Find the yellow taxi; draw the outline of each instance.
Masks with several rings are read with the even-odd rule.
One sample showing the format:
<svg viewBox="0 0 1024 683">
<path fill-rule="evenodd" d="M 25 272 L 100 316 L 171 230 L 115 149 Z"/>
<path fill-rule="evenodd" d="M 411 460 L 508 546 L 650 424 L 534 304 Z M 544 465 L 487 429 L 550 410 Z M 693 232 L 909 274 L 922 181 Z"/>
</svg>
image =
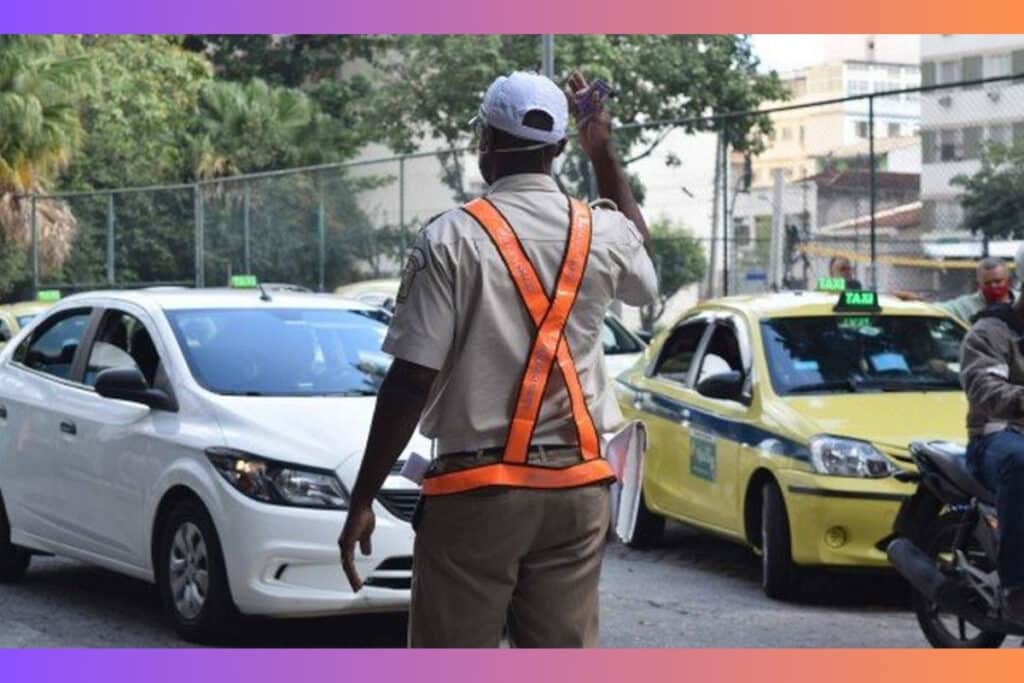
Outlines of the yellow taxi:
<svg viewBox="0 0 1024 683">
<path fill-rule="evenodd" d="M 966 402 L 958 381 L 958 354 L 965 326 L 936 307 L 858 291 L 796 292 L 717 299 L 694 308 L 656 338 L 639 361 L 618 379 L 615 390 L 626 417 L 643 420 L 649 436 L 640 504 L 631 545 L 645 548 L 659 543 L 667 517 L 748 544 L 762 559 L 763 588 L 770 597 L 782 599 L 796 596 L 801 573 L 808 567 L 886 567 L 885 548 L 899 504 L 914 490 L 893 475 L 914 468 L 907 451 L 912 439 L 966 442 Z"/>
<path fill-rule="evenodd" d="M 60 293 L 54 290 L 43 290 L 38 293 L 36 300 L 19 302 L 0 306 L 0 347 L 16 335 L 19 331 L 33 320 L 39 314 L 50 308 L 54 303 L 60 299 Z"/>
</svg>

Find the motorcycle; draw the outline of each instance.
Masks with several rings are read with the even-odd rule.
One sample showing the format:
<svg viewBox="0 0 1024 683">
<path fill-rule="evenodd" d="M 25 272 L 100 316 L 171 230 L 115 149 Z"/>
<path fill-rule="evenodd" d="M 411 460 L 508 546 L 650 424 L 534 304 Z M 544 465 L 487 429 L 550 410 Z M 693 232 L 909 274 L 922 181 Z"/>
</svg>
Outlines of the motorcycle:
<svg viewBox="0 0 1024 683">
<path fill-rule="evenodd" d="M 997 570 L 998 530 L 995 494 L 973 477 L 966 467 L 965 448 L 946 442 L 915 442 L 910 445 L 910 454 L 918 469 L 916 473 L 902 472 L 897 475 L 900 480 L 918 483 L 917 491 L 902 504 L 894 525 L 895 538 L 887 545 L 887 554 L 893 566 L 914 588 L 913 605 L 920 627 L 930 644 L 937 648 L 998 648 L 1008 635 L 1024 635 L 1024 624 L 1006 619 L 1003 601 L 1003 593 Z"/>
</svg>

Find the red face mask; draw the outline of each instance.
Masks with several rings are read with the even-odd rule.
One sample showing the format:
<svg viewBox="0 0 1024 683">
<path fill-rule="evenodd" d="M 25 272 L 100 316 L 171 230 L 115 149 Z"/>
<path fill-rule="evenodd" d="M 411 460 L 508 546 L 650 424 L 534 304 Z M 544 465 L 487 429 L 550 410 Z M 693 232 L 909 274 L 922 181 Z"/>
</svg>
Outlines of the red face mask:
<svg viewBox="0 0 1024 683">
<path fill-rule="evenodd" d="M 1000 302 L 1007 296 L 1009 289 L 1009 284 L 1005 282 L 998 284 L 985 285 L 981 290 L 984 297 L 988 303 L 995 303 Z"/>
</svg>

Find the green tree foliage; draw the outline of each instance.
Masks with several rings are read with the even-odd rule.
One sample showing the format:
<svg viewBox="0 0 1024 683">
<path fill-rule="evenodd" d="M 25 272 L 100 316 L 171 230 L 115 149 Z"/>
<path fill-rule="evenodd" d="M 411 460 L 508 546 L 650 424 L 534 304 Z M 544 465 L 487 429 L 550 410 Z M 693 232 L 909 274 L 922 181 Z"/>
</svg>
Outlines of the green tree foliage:
<svg viewBox="0 0 1024 683">
<path fill-rule="evenodd" d="M 704 278 L 707 268 L 707 261 L 701 241 L 686 230 L 672 227 L 666 220 L 655 222 L 650 228 L 653 248 L 653 258 L 659 277 L 659 301 L 656 305 L 645 307 L 642 312 L 642 324 L 645 329 L 652 330 L 655 321 L 663 314 L 667 301 L 681 288 L 699 282 Z"/>
<path fill-rule="evenodd" d="M 0 260 L 0 295 L 9 293 L 25 275 L 26 249 L 30 239 L 30 202 L 22 194 L 42 191 L 49 186 L 81 144 L 82 130 L 76 107 L 77 98 L 90 86 L 92 73 L 89 62 L 81 53 L 76 39 L 62 36 L 0 36 L 0 230 L 5 254 Z M 37 216 L 36 229 L 44 241 L 39 253 L 42 265 L 57 267 L 67 256 L 75 226 L 74 218 L 64 207 L 56 206 Z"/>
<path fill-rule="evenodd" d="M 983 155 L 981 168 L 972 176 L 960 175 L 952 179 L 952 184 L 962 187 L 964 191 L 961 201 L 964 211 L 964 225 L 974 233 L 984 235 L 990 239 L 1018 239 L 1024 237 L 1024 140 L 1019 140 L 1012 146 L 994 144 L 987 147 Z"/>
<path fill-rule="evenodd" d="M 578 35 L 555 38 L 556 81 L 563 82 L 573 68 L 580 67 L 589 78 L 602 77 L 620 93 L 611 106 L 616 123 L 692 118 L 717 113 L 755 109 L 764 101 L 785 99 L 785 91 L 776 74 L 760 75 L 747 38 L 731 35 L 680 35 L 630 36 Z M 474 115 L 487 86 L 494 77 L 518 69 L 537 69 L 539 65 L 539 41 L 536 36 L 440 36 L 404 36 L 396 39 L 398 57 L 381 74 L 384 84 L 380 94 L 383 130 L 394 150 L 411 151 L 428 138 L 439 138 L 450 150 L 469 145 L 471 132 L 467 122 Z M 615 139 L 621 156 L 628 164 L 650 154 L 671 129 L 631 129 L 618 131 Z M 761 136 L 770 130 L 770 120 L 765 116 L 730 120 L 723 128 L 734 150 L 758 149 Z M 589 167 L 575 149 L 564 167 L 564 175 L 580 194 L 586 194 Z M 458 199 L 466 197 L 457 155 L 446 158 L 447 177 Z M 678 126 L 688 132 L 716 129 L 706 122 L 692 121 Z"/>
</svg>

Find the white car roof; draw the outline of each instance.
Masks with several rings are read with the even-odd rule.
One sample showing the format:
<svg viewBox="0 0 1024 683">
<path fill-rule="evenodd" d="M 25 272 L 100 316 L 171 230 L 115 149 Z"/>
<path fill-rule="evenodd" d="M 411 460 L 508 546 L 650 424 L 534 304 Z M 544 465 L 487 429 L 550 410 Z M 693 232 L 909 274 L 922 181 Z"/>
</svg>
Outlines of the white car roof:
<svg viewBox="0 0 1024 683">
<path fill-rule="evenodd" d="M 277 308 L 358 310 L 373 311 L 377 308 L 359 301 L 328 294 L 276 291 L 268 293 L 272 301 L 262 301 L 260 289 L 237 289 L 219 288 L 197 289 L 160 287 L 151 289 L 93 291 L 70 296 L 61 300 L 62 308 L 77 302 L 92 305 L 102 305 L 101 301 L 121 301 L 149 308 L 153 307 L 165 310 L 235 308 L 267 306 Z"/>
</svg>

